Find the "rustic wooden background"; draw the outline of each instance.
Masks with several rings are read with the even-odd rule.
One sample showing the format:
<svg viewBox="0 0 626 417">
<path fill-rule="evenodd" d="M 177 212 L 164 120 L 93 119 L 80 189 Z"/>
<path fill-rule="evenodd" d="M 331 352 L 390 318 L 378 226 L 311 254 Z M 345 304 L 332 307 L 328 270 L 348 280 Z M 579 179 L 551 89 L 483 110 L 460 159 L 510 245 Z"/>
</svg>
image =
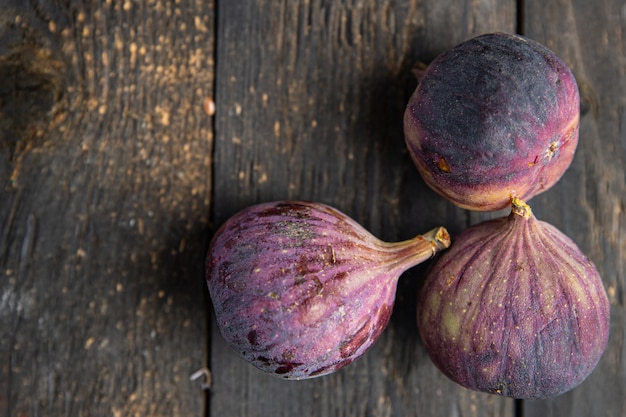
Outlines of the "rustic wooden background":
<svg viewBox="0 0 626 417">
<path fill-rule="evenodd" d="M 0 416 L 22 417 L 47 416 L 529 416 L 626 416 L 626 266 L 626 3 L 622 0 L 314 0 L 292 1 L 246 0 L 0 0 Z M 524 402 L 468 391 L 449 381 L 430 364 L 414 328 L 415 297 L 425 265 L 412 269 L 401 278 L 394 315 L 381 338 L 362 359 L 334 375 L 301 382 L 283 381 L 260 373 L 229 350 L 216 329 L 203 276 L 203 260 L 212 231 L 238 210 L 257 202 L 290 198 L 318 200 L 340 208 L 384 240 L 399 240 L 443 224 L 453 235 L 474 222 L 500 213 L 477 214 L 459 210 L 426 188 L 405 151 L 401 121 L 405 104 L 416 85 L 409 69 L 474 35 L 494 31 L 519 32 L 547 45 L 570 64 L 580 83 L 582 97 L 580 143 L 573 165 L 556 187 L 530 201 L 537 216 L 564 230 L 599 267 L 612 303 L 610 344 L 597 369 L 582 386 L 556 399 Z M 209 391 L 189 375 L 207 366 L 213 372 Z"/>
</svg>

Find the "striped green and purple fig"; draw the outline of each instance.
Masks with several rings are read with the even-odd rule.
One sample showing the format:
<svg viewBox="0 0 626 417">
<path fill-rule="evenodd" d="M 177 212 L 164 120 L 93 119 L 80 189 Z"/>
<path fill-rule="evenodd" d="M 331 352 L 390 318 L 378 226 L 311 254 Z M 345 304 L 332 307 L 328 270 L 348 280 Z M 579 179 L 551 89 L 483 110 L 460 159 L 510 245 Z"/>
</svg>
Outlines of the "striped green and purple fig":
<svg viewBox="0 0 626 417">
<path fill-rule="evenodd" d="M 480 223 L 460 233 L 451 247 L 430 268 L 419 297 L 417 316 L 419 332 L 426 350 L 437 367 L 453 380 L 470 389 L 517 398 L 537 399 L 557 396 L 579 385 L 595 368 L 606 346 L 609 333 L 609 302 L 600 276 L 594 265 L 580 250 L 573 241 L 549 223 L 537 220 L 526 203 L 514 199 L 510 216 Z"/>
<path fill-rule="evenodd" d="M 406 241 L 389 244 L 379 240 L 348 216 L 329 206 L 314 202 L 294 201 L 278 201 L 251 206 L 230 218 L 217 232 L 210 245 L 206 261 L 206 278 L 220 332 L 229 345 L 252 365 L 271 374 L 289 379 L 304 379 L 331 373 L 356 360 L 374 343 L 388 322 L 392 311 L 398 278 L 405 270 L 430 258 L 438 251 L 448 247 L 450 243 L 448 232 L 441 227 Z"/>
<path fill-rule="evenodd" d="M 470 210 L 487 211 L 507 208 L 511 197 L 527 200 L 553 186 L 561 177 L 572 161 L 578 141 L 580 104 L 578 87 L 574 76 L 564 61 L 543 45 L 522 36 L 499 33 L 480 35 L 457 46 L 437 57 L 420 76 L 420 82 L 408 103 L 404 117 L 404 130 L 407 147 L 418 170 L 428 185 L 442 196 L 459 206 Z"/>
</svg>

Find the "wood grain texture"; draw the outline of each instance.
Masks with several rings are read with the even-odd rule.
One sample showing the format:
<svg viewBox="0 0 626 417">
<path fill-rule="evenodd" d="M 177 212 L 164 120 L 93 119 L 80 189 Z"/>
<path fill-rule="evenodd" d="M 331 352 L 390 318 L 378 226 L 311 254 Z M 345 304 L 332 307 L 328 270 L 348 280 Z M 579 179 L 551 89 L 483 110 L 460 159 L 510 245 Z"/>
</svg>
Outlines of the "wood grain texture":
<svg viewBox="0 0 626 417">
<path fill-rule="evenodd" d="M 0 79 L 3 119 L 12 121 L 1 125 L 0 260 L 0 415 L 13 416 L 201 416 L 205 401 L 199 381 L 189 382 L 189 374 L 207 364 L 207 304 L 202 268 L 207 236 L 211 177 L 212 129 L 210 117 L 201 109 L 204 98 L 213 94 L 213 4 L 205 1 L 46 1 L 35 2 L 3 1 L 0 22 L 0 71 L 9 75 Z M 43 108 L 29 112 L 34 102 Z"/>
<path fill-rule="evenodd" d="M 626 9 L 621 0 L 524 2 L 485 0 L 305 0 L 297 2 L 206 0 L 0 0 L 0 416 L 502 416 L 507 417 L 626 416 L 626 315 L 624 309 L 626 260 L 626 102 Z M 392 320 L 379 341 L 363 358 L 336 374 L 307 381 L 283 381 L 258 372 L 229 349 L 217 331 L 203 276 L 204 254 L 212 231 L 238 210 L 257 202 L 291 198 L 318 200 L 343 210 L 383 240 L 401 240 L 443 224 L 455 235 L 471 224 L 503 213 L 468 213 L 442 200 L 423 183 L 405 150 L 401 114 L 416 84 L 409 70 L 417 61 L 428 62 L 438 54 L 471 36 L 490 31 L 514 31 L 518 22 L 523 33 L 550 47 L 571 65 L 581 85 L 583 113 L 579 149 L 571 168 L 554 188 L 530 201 L 536 216 L 550 222 L 572 237 L 597 265 L 607 287 L 612 306 L 611 339 L 598 368 L 581 387 L 553 400 L 517 402 L 462 389 L 436 370 L 423 350 L 415 328 L 415 299 L 426 264 L 410 270 L 400 280 Z M 210 364 L 214 385 L 207 395 L 189 374 Z M 203 106 L 213 98 L 216 105 L 215 125 Z"/>
<path fill-rule="evenodd" d="M 465 227 L 469 219 L 466 213 L 444 202 L 424 185 L 405 150 L 401 119 L 407 100 L 416 85 L 409 70 L 418 60 L 429 61 L 438 54 L 473 35 L 487 31 L 515 29 L 515 2 L 383 1 L 331 1 L 275 2 L 259 1 L 219 2 L 217 30 L 217 65 L 214 180 L 213 222 L 216 228 L 237 211 L 257 202 L 292 198 L 317 200 L 339 208 L 385 240 L 403 239 L 443 223 L 454 233 Z M 416 268 L 401 278 L 394 315 L 382 337 L 364 357 L 339 373 L 318 379 L 294 382 L 276 379 L 252 368 L 225 345 L 214 324 L 212 328 L 211 367 L 214 379 L 210 403 L 210 415 L 268 416 L 314 415 L 318 416 L 513 415 L 514 401 L 470 392 L 451 383 L 431 364 L 418 340 L 415 325 L 415 298 L 423 268 Z"/>
<path fill-rule="evenodd" d="M 626 27 L 626 7 L 623 1 L 611 0 L 591 3 L 563 0 L 548 2 L 526 0 L 524 34 L 543 43 L 565 59 L 571 67 L 580 85 L 582 114 L 579 144 L 573 164 L 555 188 L 530 201 L 537 216 L 555 225 L 571 237 L 596 265 L 605 283 L 611 304 L 611 333 L 607 349 L 594 373 L 580 386 L 567 394 L 548 401 L 529 402 L 524 406 L 525 416 L 606 416 L 617 417 L 626 415 L 626 317 L 624 303 L 626 292 L 626 170 L 626 39 L 623 32 Z"/>
</svg>

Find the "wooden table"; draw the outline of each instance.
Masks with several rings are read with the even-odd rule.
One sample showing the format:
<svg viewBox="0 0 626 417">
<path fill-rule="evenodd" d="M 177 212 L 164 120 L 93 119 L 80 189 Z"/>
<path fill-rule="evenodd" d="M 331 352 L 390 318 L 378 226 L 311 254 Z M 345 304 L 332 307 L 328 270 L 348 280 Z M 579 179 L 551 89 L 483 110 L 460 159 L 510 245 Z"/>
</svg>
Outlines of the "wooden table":
<svg viewBox="0 0 626 417">
<path fill-rule="evenodd" d="M 329 0 L 325 1 L 89 0 L 0 1 L 0 416 L 505 416 L 626 416 L 626 267 L 626 182 L 626 4 L 621 0 L 575 1 Z M 570 64 L 580 84 L 582 100 L 580 143 L 572 167 L 554 188 L 530 201 L 537 217 L 550 222 L 569 235 L 598 266 L 610 298 L 612 309 L 610 345 L 594 373 L 579 388 L 552 400 L 520 401 L 469 391 L 448 380 L 431 364 L 418 338 L 414 320 L 415 298 L 425 266 L 416 267 L 401 276 L 393 318 L 378 342 L 357 362 L 330 376 L 295 383 L 267 376 L 244 362 L 226 346 L 217 330 L 203 276 L 205 254 L 212 232 L 235 212 L 257 202 L 291 198 L 317 200 L 337 207 L 384 240 L 400 240 L 444 224 L 453 236 L 471 224 L 502 213 L 469 213 L 446 202 L 425 186 L 405 150 L 401 120 L 406 103 L 416 84 L 410 68 L 475 35 L 493 31 L 519 32 L 547 45 Z M 206 366 L 213 372 L 210 390 L 189 376 Z"/>
</svg>

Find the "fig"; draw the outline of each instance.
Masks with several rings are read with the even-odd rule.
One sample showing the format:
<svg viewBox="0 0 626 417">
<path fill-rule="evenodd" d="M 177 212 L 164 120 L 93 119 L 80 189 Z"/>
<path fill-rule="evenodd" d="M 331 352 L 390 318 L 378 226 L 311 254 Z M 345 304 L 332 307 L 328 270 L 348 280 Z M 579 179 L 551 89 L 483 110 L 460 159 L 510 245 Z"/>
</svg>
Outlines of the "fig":
<svg viewBox="0 0 626 417">
<path fill-rule="evenodd" d="M 329 206 L 320 203 L 300 201 L 277 201 L 251 206 L 234 215 L 222 225 L 211 241 L 206 260 L 206 278 L 219 329 L 226 342 L 249 363 L 270 374 L 288 379 L 303 379 L 332 373 L 357 359 L 374 343 L 389 321 L 394 303 L 397 280 L 405 270 L 430 258 L 437 252 L 450 246 L 450 239 L 446 229 L 440 227 L 406 241 L 391 243 L 381 241 L 348 216 Z"/>
<path fill-rule="evenodd" d="M 418 298 L 417 319 L 420 335 L 425 349 L 437 367 L 452 380 L 470 389 L 521 399 L 537 399 L 557 396 L 577 386 L 593 371 L 606 347 L 609 333 L 609 302 L 600 276 L 594 264 L 584 255 L 573 241 L 551 224 L 536 219 L 529 206 L 514 198 L 511 215 L 482 222 L 463 231 L 455 238 L 455 242 L 429 269 Z"/>
<path fill-rule="evenodd" d="M 566 64 L 545 46 L 525 37 L 502 33 L 490 33 L 473 38 L 438 56 L 419 76 L 420 80 L 407 105 L 404 116 L 405 141 L 412 159 L 425 182 L 435 191 L 460 207 L 471 210 L 488 211 L 508 208 L 512 196 L 526 201 L 552 187 L 561 177 L 572 161 L 578 141 L 580 104 L 578 87 L 574 76 Z"/>
</svg>

